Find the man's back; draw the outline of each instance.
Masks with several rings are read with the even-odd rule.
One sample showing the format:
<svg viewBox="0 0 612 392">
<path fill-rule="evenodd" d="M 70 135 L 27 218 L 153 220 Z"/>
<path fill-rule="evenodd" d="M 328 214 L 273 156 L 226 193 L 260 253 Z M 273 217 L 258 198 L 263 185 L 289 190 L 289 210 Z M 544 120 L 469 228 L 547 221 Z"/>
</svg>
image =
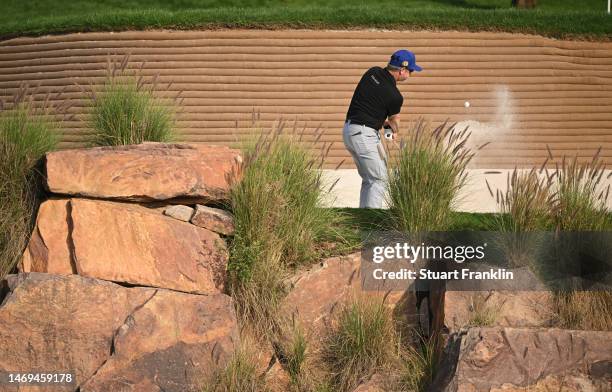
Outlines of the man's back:
<svg viewBox="0 0 612 392">
<path fill-rule="evenodd" d="M 346 120 L 350 120 L 354 123 L 365 125 L 376 130 L 381 128 L 386 118 L 399 113 L 403 103 L 403 98 L 396 86 L 396 81 L 390 73 L 381 67 L 372 67 L 363 75 L 355 90 L 347 113 Z"/>
</svg>

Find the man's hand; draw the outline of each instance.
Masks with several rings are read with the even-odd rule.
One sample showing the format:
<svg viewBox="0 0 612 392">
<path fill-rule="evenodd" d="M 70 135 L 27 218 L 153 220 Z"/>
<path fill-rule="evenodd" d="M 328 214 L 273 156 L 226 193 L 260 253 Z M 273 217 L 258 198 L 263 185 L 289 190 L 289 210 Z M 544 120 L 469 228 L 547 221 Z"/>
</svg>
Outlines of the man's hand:
<svg viewBox="0 0 612 392">
<path fill-rule="evenodd" d="M 389 117 L 385 122 L 384 126 L 388 126 L 387 125 L 391 127 L 393 131 L 395 136 L 399 134 L 400 115 L 399 113 L 397 114 Z"/>
</svg>

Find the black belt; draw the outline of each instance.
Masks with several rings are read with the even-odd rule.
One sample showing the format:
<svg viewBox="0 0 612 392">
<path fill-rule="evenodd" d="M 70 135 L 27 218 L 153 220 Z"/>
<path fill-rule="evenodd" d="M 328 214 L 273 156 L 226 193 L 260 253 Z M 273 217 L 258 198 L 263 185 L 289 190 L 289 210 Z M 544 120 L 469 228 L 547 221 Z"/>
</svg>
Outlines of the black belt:
<svg viewBox="0 0 612 392">
<path fill-rule="evenodd" d="M 350 122 L 351 125 L 364 126 L 368 127 L 372 129 L 377 130 L 375 127 L 368 124 L 357 122 L 354 121 L 350 119 L 347 119 L 346 122 Z"/>
</svg>

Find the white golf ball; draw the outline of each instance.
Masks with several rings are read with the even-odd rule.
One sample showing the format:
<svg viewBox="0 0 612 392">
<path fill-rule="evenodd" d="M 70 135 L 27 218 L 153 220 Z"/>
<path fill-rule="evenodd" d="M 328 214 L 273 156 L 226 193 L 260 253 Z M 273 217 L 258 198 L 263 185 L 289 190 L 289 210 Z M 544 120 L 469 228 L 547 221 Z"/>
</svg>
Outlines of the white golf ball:
<svg viewBox="0 0 612 392">
<path fill-rule="evenodd" d="M 470 103 L 469 101 L 465 101 L 464 106 L 466 107 L 464 108 L 468 108 L 470 107 Z"/>
</svg>

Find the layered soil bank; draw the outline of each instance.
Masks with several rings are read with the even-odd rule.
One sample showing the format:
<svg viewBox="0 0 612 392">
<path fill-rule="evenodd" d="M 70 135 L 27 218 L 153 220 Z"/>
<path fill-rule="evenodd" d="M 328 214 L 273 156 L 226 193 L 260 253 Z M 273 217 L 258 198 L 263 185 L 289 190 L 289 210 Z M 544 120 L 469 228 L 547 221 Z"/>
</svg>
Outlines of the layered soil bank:
<svg viewBox="0 0 612 392">
<path fill-rule="evenodd" d="M 493 168 L 538 165 L 547 157 L 547 143 L 556 156 L 576 155 L 587 160 L 601 145 L 606 164 L 612 161 L 612 42 L 563 41 L 527 35 L 499 33 L 379 31 L 243 30 L 219 30 L 215 31 L 165 31 L 89 33 L 14 39 L 0 42 L 0 98 L 7 98 L 23 83 L 39 86 L 39 100 L 47 93 L 64 92 L 58 97 L 52 95 L 52 101 L 70 100 L 75 118 L 63 124 L 61 148 L 81 146 L 87 134 L 87 103 L 79 86 L 102 83 L 108 53 L 118 59 L 126 53 L 131 53 L 132 68 L 145 61 L 143 73 L 150 76 L 160 74 L 160 89 L 170 97 L 182 91 L 183 105 L 178 115 L 178 127 L 183 141 L 230 145 L 250 130 L 254 112 L 259 114 L 260 126 L 268 127 L 281 117 L 306 129 L 304 139 L 313 139 L 316 127 L 323 128 L 322 142 L 334 142 L 326 162 L 329 169 L 346 160 L 342 167 L 351 168 L 352 163 L 342 143 L 341 130 L 353 90 L 362 73 L 371 66 L 385 64 L 390 54 L 398 48 L 411 48 L 425 70 L 399 87 L 405 98 L 402 114 L 405 121 L 424 116 L 435 125 L 447 118 L 474 131 L 474 145 L 491 142 L 478 156 L 475 168 Z"/>
</svg>

